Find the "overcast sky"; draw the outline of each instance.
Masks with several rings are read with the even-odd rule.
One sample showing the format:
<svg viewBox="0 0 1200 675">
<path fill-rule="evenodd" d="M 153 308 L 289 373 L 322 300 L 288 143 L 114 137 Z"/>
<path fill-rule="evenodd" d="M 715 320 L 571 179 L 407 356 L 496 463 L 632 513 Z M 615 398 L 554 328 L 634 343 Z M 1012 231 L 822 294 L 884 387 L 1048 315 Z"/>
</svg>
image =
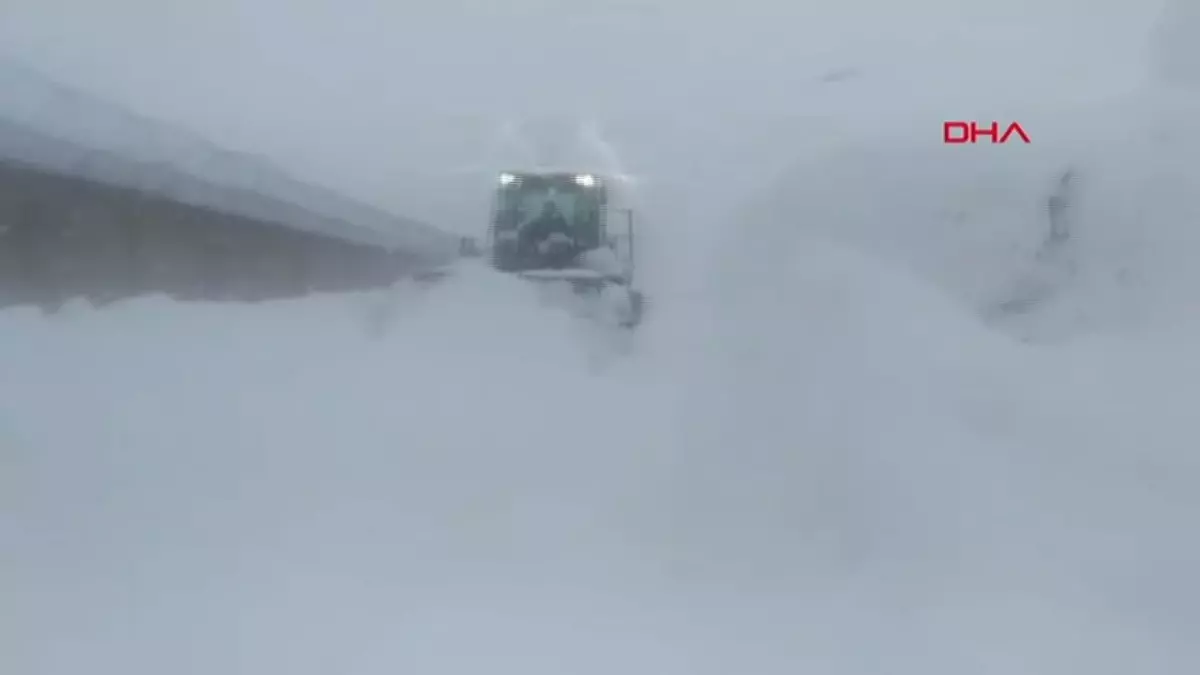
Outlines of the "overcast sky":
<svg viewBox="0 0 1200 675">
<path fill-rule="evenodd" d="M 1075 84 L 1124 78 L 1115 69 L 1133 69 L 1158 2 L 1130 0 L 836 0 L 667 1 L 455 0 L 5 0 L 0 11 L 0 48 L 71 84 L 80 85 L 149 115 L 183 124 L 230 148 L 266 154 L 298 174 L 398 211 L 436 219 L 471 220 L 484 184 L 460 171 L 491 159 L 487 150 L 504 122 L 549 115 L 598 119 L 608 127 L 628 170 L 661 176 L 672 169 L 716 172 L 731 161 L 783 162 L 796 134 L 820 134 L 857 109 L 864 120 L 880 118 L 880 110 L 927 100 L 932 110 L 956 98 L 1004 97 L 1050 72 Z"/>
</svg>

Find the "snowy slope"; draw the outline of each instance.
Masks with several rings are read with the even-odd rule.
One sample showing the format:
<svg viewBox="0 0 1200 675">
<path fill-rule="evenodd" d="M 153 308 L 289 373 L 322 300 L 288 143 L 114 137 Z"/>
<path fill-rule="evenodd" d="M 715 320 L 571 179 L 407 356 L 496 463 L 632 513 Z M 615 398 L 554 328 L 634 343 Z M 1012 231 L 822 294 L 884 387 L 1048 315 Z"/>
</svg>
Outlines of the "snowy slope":
<svg viewBox="0 0 1200 675">
<path fill-rule="evenodd" d="M 341 196 L 325 188 L 301 182 L 261 158 L 221 148 L 184 129 L 136 115 L 102 99 L 58 84 L 18 61 L 0 58 L 0 158 L 35 164 L 60 172 L 152 191 L 196 205 L 226 209 L 250 217 L 289 220 L 317 231 L 330 232 L 352 239 L 442 257 L 455 246 L 455 239 L 426 224 L 392 215 Z"/>
</svg>

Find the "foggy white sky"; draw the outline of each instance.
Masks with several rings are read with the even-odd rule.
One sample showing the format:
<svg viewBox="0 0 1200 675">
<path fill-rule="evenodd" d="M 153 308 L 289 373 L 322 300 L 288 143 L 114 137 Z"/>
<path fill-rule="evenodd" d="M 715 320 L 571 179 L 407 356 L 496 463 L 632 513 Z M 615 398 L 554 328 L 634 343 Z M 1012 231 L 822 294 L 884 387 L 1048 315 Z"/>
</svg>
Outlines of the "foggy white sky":
<svg viewBox="0 0 1200 675">
<path fill-rule="evenodd" d="M 476 178 L 448 177 L 453 170 L 488 159 L 480 155 L 503 121 L 542 115 L 593 116 L 608 124 L 631 170 L 660 175 L 674 165 L 716 171 L 725 160 L 700 148 L 730 148 L 753 141 L 783 157 L 790 139 L 762 139 L 764 129 L 820 133 L 808 117 L 880 119 L 880 105 L 910 106 L 919 98 L 931 101 L 1001 98 L 1054 74 L 1075 85 L 1123 78 L 1111 64 L 1133 69 L 1157 3 L 1132 0 L 954 0 L 806 2 L 802 0 L 569 2 L 558 0 L 443 0 L 399 3 L 389 0 L 109 0 L 7 0 L 0 12 L 0 48 L 71 84 L 83 86 L 146 114 L 183 124 L 230 148 L 265 153 L 300 176 L 452 229 L 469 229 L 479 204 L 463 205 L 463 196 L 483 189 Z M 824 72 L 853 68 L 859 77 L 837 85 L 821 85 Z M 867 81 L 875 93 L 870 106 L 851 93 Z"/>
</svg>

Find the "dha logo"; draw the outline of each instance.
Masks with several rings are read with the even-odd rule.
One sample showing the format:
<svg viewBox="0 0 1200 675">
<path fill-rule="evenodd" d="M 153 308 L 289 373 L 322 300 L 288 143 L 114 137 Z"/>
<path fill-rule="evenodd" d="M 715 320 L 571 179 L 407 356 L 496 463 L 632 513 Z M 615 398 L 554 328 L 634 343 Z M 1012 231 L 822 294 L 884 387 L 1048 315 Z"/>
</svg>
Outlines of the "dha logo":
<svg viewBox="0 0 1200 675">
<path fill-rule="evenodd" d="M 1015 121 L 1009 124 L 1001 135 L 1000 130 L 1000 123 L 993 121 L 988 126 L 981 126 L 977 121 L 945 121 L 943 125 L 943 138 L 944 144 L 975 144 L 981 136 L 990 138 L 992 144 L 1006 144 L 1015 133 L 1025 144 L 1029 144 L 1032 140 L 1020 124 Z"/>
</svg>

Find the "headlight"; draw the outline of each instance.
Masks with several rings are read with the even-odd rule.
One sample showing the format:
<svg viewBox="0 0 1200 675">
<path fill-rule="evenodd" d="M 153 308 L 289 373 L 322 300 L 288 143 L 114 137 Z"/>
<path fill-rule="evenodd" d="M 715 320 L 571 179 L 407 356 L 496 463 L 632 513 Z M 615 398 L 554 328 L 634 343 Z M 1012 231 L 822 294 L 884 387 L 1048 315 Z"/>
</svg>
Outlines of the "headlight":
<svg viewBox="0 0 1200 675">
<path fill-rule="evenodd" d="M 513 184 L 516 180 L 516 175 L 509 173 L 502 173 L 499 178 L 500 184 L 505 185 Z"/>
<path fill-rule="evenodd" d="M 596 180 L 594 176 L 589 174 L 580 174 L 575 177 L 576 184 L 585 187 L 592 187 L 596 184 Z"/>
</svg>

